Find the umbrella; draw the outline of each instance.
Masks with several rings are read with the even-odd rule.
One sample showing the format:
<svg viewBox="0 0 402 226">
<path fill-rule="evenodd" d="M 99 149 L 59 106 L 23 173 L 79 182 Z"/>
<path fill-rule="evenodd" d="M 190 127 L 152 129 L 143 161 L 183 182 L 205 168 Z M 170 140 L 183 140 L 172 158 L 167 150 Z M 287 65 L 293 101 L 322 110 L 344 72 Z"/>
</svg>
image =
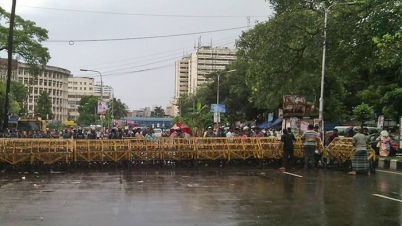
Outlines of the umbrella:
<svg viewBox="0 0 402 226">
<path fill-rule="evenodd" d="M 174 125 L 170 130 L 171 135 L 174 131 L 175 132 L 176 129 L 181 128 L 182 131 L 188 134 L 190 134 L 191 133 L 190 128 L 188 125 L 183 122 L 179 122 L 175 124 Z"/>
</svg>

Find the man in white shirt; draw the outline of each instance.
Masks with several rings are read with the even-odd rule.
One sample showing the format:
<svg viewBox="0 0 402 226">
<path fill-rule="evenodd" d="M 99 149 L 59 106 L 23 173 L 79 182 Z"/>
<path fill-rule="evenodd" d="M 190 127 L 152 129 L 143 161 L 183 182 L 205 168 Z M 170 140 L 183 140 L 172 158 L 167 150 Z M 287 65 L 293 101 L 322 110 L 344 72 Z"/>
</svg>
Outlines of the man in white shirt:
<svg viewBox="0 0 402 226">
<path fill-rule="evenodd" d="M 228 134 L 227 132 L 226 136 L 229 142 L 233 142 L 234 140 L 234 129 L 232 128 L 230 128 Z"/>
</svg>

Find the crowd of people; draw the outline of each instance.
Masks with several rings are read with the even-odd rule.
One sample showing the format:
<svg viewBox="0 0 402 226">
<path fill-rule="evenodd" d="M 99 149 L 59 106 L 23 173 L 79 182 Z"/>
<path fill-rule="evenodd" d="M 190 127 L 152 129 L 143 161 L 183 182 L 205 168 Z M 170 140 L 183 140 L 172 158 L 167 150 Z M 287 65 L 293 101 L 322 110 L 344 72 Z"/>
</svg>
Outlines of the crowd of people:
<svg viewBox="0 0 402 226">
<path fill-rule="evenodd" d="M 79 129 L 67 128 L 61 131 L 54 129 L 44 131 L 38 130 L 28 130 L 30 131 L 12 129 L 10 130 L 0 130 L 0 138 L 52 138 L 75 139 L 114 139 L 135 138 L 156 139 L 157 137 L 152 126 L 144 128 L 137 128 L 131 129 L 113 128 L 105 130 L 87 129 L 77 128 Z M 222 127 L 217 129 L 208 126 L 202 136 L 203 138 L 215 137 L 226 137 L 231 143 L 238 139 L 246 139 L 249 137 L 279 137 L 282 144 L 283 156 L 283 166 L 279 169 L 286 170 L 292 167 L 294 163 L 294 143 L 296 139 L 290 127 L 279 132 L 273 129 L 254 127 L 246 126 L 242 128 L 236 127 L 231 127 L 226 130 Z M 384 156 L 388 156 L 391 151 L 391 147 L 389 135 L 387 131 L 382 131 L 378 137 L 369 134 L 367 128 L 363 128 L 362 131 L 356 129 L 349 131 L 348 136 L 352 137 L 352 142 L 355 148 L 352 163 L 353 170 L 348 174 L 354 175 L 359 171 L 367 172 L 369 175 L 373 166 L 370 165 L 370 158 L 369 151 L 373 142 L 378 149 L 379 155 Z M 300 136 L 303 142 L 304 160 L 304 169 L 317 168 L 319 162 L 322 145 L 321 141 L 322 135 L 318 130 L 318 126 L 309 125 L 307 130 Z M 161 137 L 180 138 L 188 138 L 191 134 L 184 132 L 181 128 L 177 128 L 170 134 L 164 131 Z M 331 144 L 338 135 L 338 130 L 334 129 L 332 133 L 326 139 L 326 145 Z M 193 137 L 200 137 L 195 127 Z"/>
</svg>

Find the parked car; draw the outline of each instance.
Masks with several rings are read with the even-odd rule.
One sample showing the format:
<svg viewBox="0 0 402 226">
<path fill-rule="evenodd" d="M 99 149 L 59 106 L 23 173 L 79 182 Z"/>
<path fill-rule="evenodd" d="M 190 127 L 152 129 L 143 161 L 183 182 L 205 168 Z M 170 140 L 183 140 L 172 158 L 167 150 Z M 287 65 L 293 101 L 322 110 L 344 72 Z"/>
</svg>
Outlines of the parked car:
<svg viewBox="0 0 402 226">
<path fill-rule="evenodd" d="M 359 129 L 362 127 L 358 126 L 337 126 L 333 128 L 338 130 L 338 135 L 341 137 L 347 136 L 347 135 L 351 129 Z M 366 127 L 366 126 L 363 128 L 367 128 L 370 135 L 379 134 L 381 129 L 374 127 Z"/>
<path fill-rule="evenodd" d="M 158 128 L 154 128 L 154 132 L 156 137 L 162 137 L 162 129 Z"/>
<path fill-rule="evenodd" d="M 396 150 L 399 151 L 399 136 L 396 134 L 392 134 L 390 135 L 391 141 L 391 147 Z"/>
</svg>

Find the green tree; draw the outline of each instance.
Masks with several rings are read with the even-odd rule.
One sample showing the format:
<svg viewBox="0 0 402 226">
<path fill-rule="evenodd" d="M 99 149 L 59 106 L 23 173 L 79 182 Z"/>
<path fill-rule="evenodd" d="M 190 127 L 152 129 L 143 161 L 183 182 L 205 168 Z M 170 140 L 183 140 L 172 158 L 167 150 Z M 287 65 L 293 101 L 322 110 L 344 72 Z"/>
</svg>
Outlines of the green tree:
<svg viewBox="0 0 402 226">
<path fill-rule="evenodd" d="M 152 112 L 151 113 L 151 117 L 158 117 L 163 118 L 165 116 L 165 112 L 163 108 L 160 106 L 156 106 Z"/>
<path fill-rule="evenodd" d="M 112 114 L 114 118 L 119 119 L 127 116 L 128 112 L 128 106 L 119 99 L 114 98 L 113 101 L 113 110 Z M 109 103 L 109 110 L 111 113 L 112 107 L 112 103 Z"/>
<path fill-rule="evenodd" d="M 92 95 L 90 96 L 86 96 L 82 97 L 79 103 L 80 106 L 78 108 L 79 116 L 77 122 L 79 125 L 83 126 L 87 126 L 93 124 L 97 124 L 98 119 L 99 121 L 99 117 L 97 114 L 98 101 L 98 97 Z"/>
<path fill-rule="evenodd" d="M 385 94 L 381 99 L 381 103 L 383 106 L 382 112 L 388 117 L 398 122 L 400 116 L 402 116 L 402 88 L 396 88 L 386 93 Z"/>
<path fill-rule="evenodd" d="M 52 107 L 52 103 L 49 97 L 49 94 L 45 91 L 41 91 L 35 106 L 35 114 L 43 119 L 47 120 L 51 120 L 53 117 Z"/>
<path fill-rule="evenodd" d="M 366 121 L 373 119 L 373 115 L 374 115 L 372 108 L 368 105 L 364 103 L 361 104 L 357 106 L 353 109 L 353 113 L 354 119 L 360 123 L 361 129 L 363 129 L 364 123 Z"/>
<path fill-rule="evenodd" d="M 22 83 L 14 81 L 12 81 L 11 84 L 11 91 L 10 98 L 9 113 L 18 114 L 20 115 L 27 111 L 23 108 L 28 92 L 27 88 Z M 6 89 L 6 84 L 4 80 L 0 80 L 0 106 L 4 106 Z M 4 114 L 1 110 L 0 115 L 1 119 L 2 118 Z"/>
<path fill-rule="evenodd" d="M 25 20 L 16 14 L 15 21 L 13 50 L 14 54 L 20 56 L 30 67 L 30 74 L 37 74 L 40 72 L 41 66 L 46 65 L 50 58 L 48 48 L 44 47 L 40 44 L 48 39 L 48 31 L 40 27 L 36 26 L 35 22 L 29 20 Z M 10 14 L 2 8 L 0 6 L 0 50 L 7 50 L 8 30 Z"/>
</svg>

